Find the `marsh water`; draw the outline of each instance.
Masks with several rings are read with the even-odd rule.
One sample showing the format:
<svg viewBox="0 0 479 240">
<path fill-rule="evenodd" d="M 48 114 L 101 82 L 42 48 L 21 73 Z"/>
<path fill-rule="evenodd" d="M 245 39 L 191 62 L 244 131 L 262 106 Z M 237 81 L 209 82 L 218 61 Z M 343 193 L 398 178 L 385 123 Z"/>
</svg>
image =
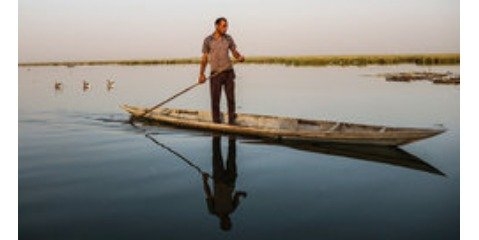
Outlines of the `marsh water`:
<svg viewBox="0 0 479 240">
<path fill-rule="evenodd" d="M 120 104 L 152 106 L 195 82 L 199 66 L 190 65 L 153 66 L 19 67 L 19 160 L 19 239 L 336 239 L 459 239 L 460 134 L 459 115 L 460 87 L 419 81 L 406 83 L 387 82 L 375 74 L 408 71 L 459 72 L 459 66 L 424 66 L 407 65 L 352 67 L 291 67 L 272 65 L 236 65 L 236 95 L 238 112 L 341 121 L 389 126 L 447 128 L 444 134 L 388 151 L 384 157 L 373 149 L 359 155 L 353 150 L 325 146 L 315 149 L 268 143 L 240 136 L 233 136 L 140 123 L 128 123 L 128 115 L 119 108 Z M 209 110 L 209 87 L 204 84 L 169 103 L 167 107 Z M 116 81 L 111 89 L 107 89 L 107 78 Z M 215 179 L 203 180 L 201 172 L 207 173 Z M 83 88 L 83 80 L 91 83 L 89 88 Z M 61 82 L 59 89 L 55 89 L 55 82 Z M 223 94 L 222 109 L 226 106 Z"/>
</svg>

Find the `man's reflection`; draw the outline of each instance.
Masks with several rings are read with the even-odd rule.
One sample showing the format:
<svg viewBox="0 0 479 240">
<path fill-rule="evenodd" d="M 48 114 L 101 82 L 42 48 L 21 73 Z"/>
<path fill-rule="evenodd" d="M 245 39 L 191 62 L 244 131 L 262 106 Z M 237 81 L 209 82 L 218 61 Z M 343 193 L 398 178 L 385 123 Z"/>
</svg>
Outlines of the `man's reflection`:
<svg viewBox="0 0 479 240">
<path fill-rule="evenodd" d="M 209 174 L 205 173 L 203 175 L 203 185 L 209 212 L 217 216 L 220 220 L 220 228 L 225 231 L 231 230 L 232 224 L 229 215 L 237 208 L 240 203 L 240 197 L 246 197 L 247 193 L 243 191 L 235 191 L 235 185 L 237 176 L 236 159 L 236 140 L 234 136 L 230 136 L 228 140 L 228 154 L 225 168 L 223 161 L 221 150 L 221 136 L 213 136 L 212 143 L 213 185 L 214 192 L 212 193 L 208 181 Z"/>
</svg>

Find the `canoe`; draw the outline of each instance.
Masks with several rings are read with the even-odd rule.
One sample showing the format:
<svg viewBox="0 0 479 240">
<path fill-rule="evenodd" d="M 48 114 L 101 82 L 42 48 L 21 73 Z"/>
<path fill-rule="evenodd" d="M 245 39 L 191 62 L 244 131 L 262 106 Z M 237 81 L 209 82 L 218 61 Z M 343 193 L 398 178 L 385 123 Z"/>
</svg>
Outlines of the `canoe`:
<svg viewBox="0 0 479 240">
<path fill-rule="evenodd" d="M 167 124 L 182 128 L 189 128 L 210 131 L 249 136 L 282 141 L 295 141 L 317 143 L 333 143 L 389 146 L 398 146 L 424 139 L 443 133 L 446 129 L 418 128 L 405 128 L 368 125 L 351 123 L 320 120 L 314 120 L 274 116 L 238 113 L 235 124 L 234 125 L 213 123 L 209 111 L 190 110 L 186 109 L 159 108 L 145 114 L 148 108 L 127 105 L 123 105 L 122 108 L 129 113 L 133 119 L 150 121 L 163 124 Z M 222 113 L 222 119 L 228 119 L 227 114 Z"/>
</svg>

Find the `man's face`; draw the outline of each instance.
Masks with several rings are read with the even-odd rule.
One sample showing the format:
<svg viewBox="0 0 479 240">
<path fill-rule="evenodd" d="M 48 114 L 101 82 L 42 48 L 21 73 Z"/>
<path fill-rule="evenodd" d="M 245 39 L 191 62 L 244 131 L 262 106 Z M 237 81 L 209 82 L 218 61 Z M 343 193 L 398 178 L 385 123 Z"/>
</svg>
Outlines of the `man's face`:
<svg viewBox="0 0 479 240">
<path fill-rule="evenodd" d="M 227 31 L 228 27 L 228 23 L 225 21 L 220 21 L 218 25 L 216 25 L 216 31 L 221 34 L 225 34 Z"/>
</svg>

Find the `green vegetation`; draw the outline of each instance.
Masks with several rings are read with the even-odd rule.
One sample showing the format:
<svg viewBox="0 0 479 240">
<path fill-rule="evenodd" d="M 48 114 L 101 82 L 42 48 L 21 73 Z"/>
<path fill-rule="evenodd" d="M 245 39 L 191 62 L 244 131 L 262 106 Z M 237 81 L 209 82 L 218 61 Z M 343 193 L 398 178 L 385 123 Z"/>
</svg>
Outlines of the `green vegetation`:
<svg viewBox="0 0 479 240">
<path fill-rule="evenodd" d="M 362 66 L 374 64 L 379 65 L 402 64 L 431 65 L 456 65 L 460 63 L 460 54 L 433 54 L 421 55 L 368 55 L 320 56 L 287 57 L 252 57 L 247 59 L 247 63 L 266 64 L 283 64 L 289 66 L 325 66 L 329 65 L 350 66 Z"/>
<path fill-rule="evenodd" d="M 179 64 L 195 64 L 199 63 L 199 59 L 191 58 L 186 59 L 174 59 L 152 60 L 114 60 L 92 61 L 76 61 L 54 62 L 43 62 L 23 63 L 19 63 L 20 68 L 21 67 L 47 66 L 61 66 L 72 67 L 77 66 L 100 65 L 156 65 Z"/>
<path fill-rule="evenodd" d="M 428 65 L 456 65 L 460 64 L 460 54 L 406 54 L 404 55 L 355 55 L 309 56 L 295 56 L 273 57 L 247 57 L 245 63 L 250 64 L 280 64 L 288 66 L 326 66 L 330 65 L 345 66 L 364 66 L 373 64 L 378 65 L 405 64 Z M 70 67 L 86 65 L 158 65 L 181 64 L 199 64 L 200 58 L 185 58 L 181 59 L 146 60 L 116 60 L 94 61 L 81 61 L 59 62 L 46 62 L 24 63 L 19 63 L 19 67 L 48 66 L 65 66 Z"/>
</svg>

